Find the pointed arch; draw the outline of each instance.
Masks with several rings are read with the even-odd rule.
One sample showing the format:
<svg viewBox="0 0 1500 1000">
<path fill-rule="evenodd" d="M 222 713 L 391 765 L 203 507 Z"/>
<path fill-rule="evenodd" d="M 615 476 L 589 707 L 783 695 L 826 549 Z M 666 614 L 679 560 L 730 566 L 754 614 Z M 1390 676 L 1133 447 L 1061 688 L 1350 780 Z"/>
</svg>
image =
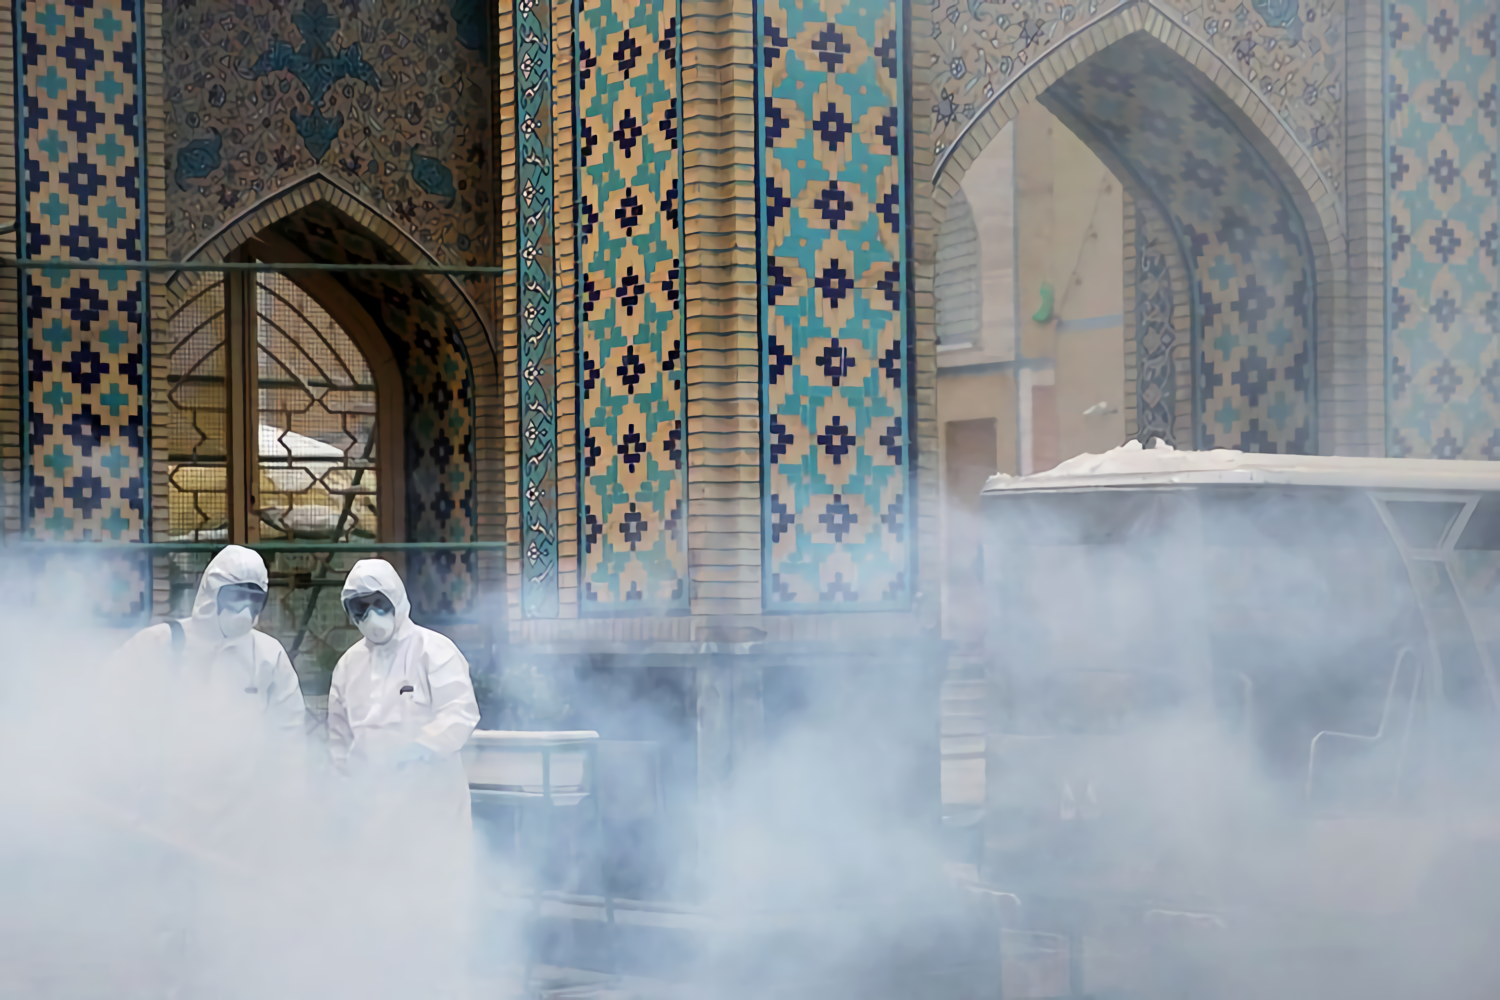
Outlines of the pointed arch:
<svg viewBox="0 0 1500 1000">
<path fill-rule="evenodd" d="M 501 484 L 503 457 L 499 367 L 485 316 L 468 289 L 455 277 L 395 272 L 385 274 L 324 272 L 314 277 L 292 273 L 290 277 L 316 298 L 324 299 L 355 326 L 384 338 L 399 363 L 403 388 L 403 473 L 407 489 L 401 540 L 442 541 L 498 540 L 504 538 Z M 254 206 L 204 241 L 189 260 L 220 263 L 247 249 L 268 260 L 431 265 L 437 262 L 393 223 L 325 176 L 314 176 Z M 179 272 L 159 282 L 154 330 L 162 342 L 175 336 L 169 318 L 220 277 L 215 272 Z M 434 613 L 446 613 L 473 601 L 475 588 L 453 582 L 453 560 L 419 560 Z M 484 592 L 499 592 L 504 582 L 504 557 L 489 554 L 469 560 L 465 577 Z M 156 537 L 167 537 L 165 454 L 153 458 L 159 465 Z M 152 399 L 153 434 L 166 434 L 170 410 L 163 391 Z M 153 354 L 155 385 L 166 386 L 168 343 Z"/>
<path fill-rule="evenodd" d="M 194 262 L 216 262 L 226 260 L 251 237 L 311 205 L 325 203 L 365 231 L 397 261 L 417 265 L 439 265 L 439 261 L 410 237 L 400 226 L 323 173 L 319 172 L 249 207 L 244 213 L 225 222 L 216 233 L 204 239 L 185 259 Z M 453 276 L 424 276 L 457 325 L 477 374 L 486 362 L 493 366 L 495 351 L 485 313 L 465 286 Z M 174 289 L 191 283 L 187 274 L 168 277 L 165 288 L 170 302 Z"/>
<path fill-rule="evenodd" d="M 937 379 L 935 285 L 937 232 L 967 172 L 987 144 L 1029 104 L 1040 103 L 1059 116 L 1117 173 L 1133 202 L 1164 222 L 1171 222 L 1170 207 L 1150 199 L 1150 186 L 1137 183 L 1147 171 L 1143 163 L 1125 163 L 1078 122 L 1058 96 L 1058 83 L 1107 52 L 1147 44 L 1204 99 L 1214 114 L 1231 124 L 1300 218 L 1309 266 L 1310 323 L 1317 360 L 1312 385 L 1322 390 L 1318 451 L 1339 451 L 1343 422 L 1337 418 L 1348 401 L 1335 393 L 1359 381 L 1345 376 L 1365 363 L 1350 327 L 1347 288 L 1348 261 L 1339 194 L 1332 180 L 1321 172 L 1309 150 L 1260 94 L 1217 52 L 1194 37 L 1177 12 L 1152 0 L 1127 0 L 1070 34 L 1037 40 L 1031 60 L 991 94 L 972 93 L 980 105 L 946 149 L 937 150 L 933 120 L 914 121 L 915 222 L 913 236 L 918 394 L 935 398 Z M 957 64 L 940 46 L 934 24 L 941 11 L 914 4 L 912 34 L 922 49 L 913 90 L 913 105 L 934 115 L 956 109 L 942 105 L 939 83 Z M 926 454 L 937 453 L 939 429 L 935 406 L 918 415 L 918 446 Z M 924 511 L 918 520 L 924 551 L 936 551 L 936 511 Z M 1172 241 L 1192 271 L 1195 243 L 1180 231 Z M 923 463 L 922 495 L 937 495 L 936 463 Z M 1193 329 L 1202 334 L 1205 304 L 1194 302 Z M 938 573 L 938 567 L 922 567 L 923 578 Z M 1228 373 L 1213 372 L 1229 384 Z"/>
</svg>

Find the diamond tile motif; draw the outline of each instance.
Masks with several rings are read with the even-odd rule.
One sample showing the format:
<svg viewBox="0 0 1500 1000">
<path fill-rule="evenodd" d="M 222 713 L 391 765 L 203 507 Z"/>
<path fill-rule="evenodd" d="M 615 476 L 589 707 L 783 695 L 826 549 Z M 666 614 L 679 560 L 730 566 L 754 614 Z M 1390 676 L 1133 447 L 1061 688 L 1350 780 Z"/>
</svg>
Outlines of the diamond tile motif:
<svg viewBox="0 0 1500 1000">
<path fill-rule="evenodd" d="M 478 0 L 246 0 L 232 4 L 170 3 L 161 17 L 167 76 L 163 104 L 168 174 L 163 232 L 169 256 L 181 260 L 248 208 L 322 171 L 392 220 L 440 261 L 453 264 L 492 264 L 495 250 L 491 113 L 492 17 Z"/>
<path fill-rule="evenodd" d="M 838 0 L 793 4 L 763 0 L 756 13 L 763 107 L 757 135 L 763 172 L 760 215 L 764 395 L 767 415 L 762 444 L 765 482 L 764 601 L 767 612 L 900 610 L 910 606 L 910 448 L 907 265 L 903 31 L 900 5 L 847 6 Z"/>
<path fill-rule="evenodd" d="M 142 342 L 142 276 L 121 270 L 85 271 L 25 271 L 20 315 L 24 341 L 26 420 L 23 515 L 28 536 L 48 539 L 143 541 L 149 495 L 144 459 L 144 396 L 148 362 Z M 20 42 L 23 254 L 30 257 L 110 261 L 141 260 L 143 253 L 137 8 L 133 0 L 96 0 L 90 3 L 25 2 L 19 9 Z M 108 607 L 116 614 L 140 613 L 147 598 L 137 566 L 119 577 Z"/>
<path fill-rule="evenodd" d="M 679 9 L 675 0 L 587 0 L 577 8 L 576 92 L 579 195 L 579 309 L 582 433 L 580 460 L 583 484 L 581 616 L 602 616 L 687 610 L 686 384 L 683 369 L 682 262 L 683 258 L 680 126 Z"/>
<path fill-rule="evenodd" d="M 1148 4 L 1170 15 L 1174 27 L 1220 55 L 1228 69 L 1261 94 L 1338 191 L 1344 174 L 1345 0 L 1162 0 Z M 932 8 L 930 50 L 937 63 L 932 106 L 916 110 L 930 115 L 936 151 L 943 158 L 975 121 L 1019 79 L 1026 68 L 1072 40 L 1080 31 L 1119 12 L 1128 4 L 1114 0 L 1056 3 L 1051 0 L 1016 0 L 1007 4 L 966 3 Z"/>
<path fill-rule="evenodd" d="M 1450 0 L 1388 4 L 1384 18 L 1390 73 L 1387 91 L 1387 262 L 1390 285 L 1386 319 L 1390 346 L 1388 382 L 1388 453 L 1397 457 L 1500 459 L 1500 293 L 1497 289 L 1497 255 L 1500 251 L 1500 220 L 1497 216 L 1497 152 L 1496 16 L 1493 4 Z"/>
</svg>

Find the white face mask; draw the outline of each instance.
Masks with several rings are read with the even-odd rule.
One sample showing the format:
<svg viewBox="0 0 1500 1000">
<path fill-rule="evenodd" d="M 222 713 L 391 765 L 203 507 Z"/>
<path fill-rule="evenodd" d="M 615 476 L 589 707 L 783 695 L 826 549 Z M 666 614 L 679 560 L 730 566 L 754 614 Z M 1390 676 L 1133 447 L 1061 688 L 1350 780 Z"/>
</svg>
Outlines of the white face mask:
<svg viewBox="0 0 1500 1000">
<path fill-rule="evenodd" d="M 235 612 L 222 611 L 218 613 L 217 620 L 221 633 L 228 639 L 235 639 L 250 633 L 255 623 L 255 616 L 250 609 L 246 608 Z"/>
<path fill-rule="evenodd" d="M 393 614 L 376 609 L 372 609 L 356 624 L 362 635 L 374 645 L 381 645 L 390 640 L 394 633 L 396 625 L 395 618 Z"/>
</svg>

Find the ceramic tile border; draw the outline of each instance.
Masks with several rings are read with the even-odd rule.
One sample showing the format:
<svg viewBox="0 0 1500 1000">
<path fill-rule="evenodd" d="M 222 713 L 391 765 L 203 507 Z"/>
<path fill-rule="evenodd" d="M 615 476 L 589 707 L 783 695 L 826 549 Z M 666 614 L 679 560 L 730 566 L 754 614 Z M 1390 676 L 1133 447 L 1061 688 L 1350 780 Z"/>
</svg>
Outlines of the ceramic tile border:
<svg viewBox="0 0 1500 1000">
<path fill-rule="evenodd" d="M 556 393 L 555 407 L 557 460 L 555 481 L 558 593 L 558 618 L 578 617 L 580 559 L 579 530 L 580 492 L 578 438 L 578 414 L 577 233 L 577 175 L 572 166 L 575 158 L 574 57 L 576 45 L 573 4 L 555 3 L 552 9 L 552 75 L 553 97 L 552 125 L 554 176 L 553 205 Z"/>
<path fill-rule="evenodd" d="M 502 484 L 506 554 L 506 616 L 513 621 L 521 617 L 521 457 L 516 445 L 520 439 L 519 282 L 515 267 L 518 256 L 517 193 L 517 101 L 514 0 L 499 0 L 495 46 L 498 58 L 494 112 L 498 234 L 497 256 L 510 273 L 499 282 L 495 319 L 497 354 L 501 369 L 503 409 L 500 433 L 505 446 Z"/>
<path fill-rule="evenodd" d="M 559 388 L 564 379 L 558 368 L 558 345 L 555 318 L 557 272 L 554 191 L 560 161 L 555 146 L 555 74 L 552 38 L 553 9 L 546 3 L 518 3 L 515 30 L 518 64 L 516 117 L 519 122 L 517 186 L 519 321 L 517 346 L 519 354 L 520 436 L 513 442 L 520 455 L 521 496 L 519 509 L 522 615 L 550 619 L 558 615 L 558 507 L 560 491 L 556 475 L 561 452 L 557 438 Z"/>
<path fill-rule="evenodd" d="M 0 300 L 11 306 L 0 310 L 0 505 L 3 509 L 3 529 L 6 536 L 18 535 L 22 529 L 22 444 L 21 381 L 18 321 L 19 279 L 17 270 L 0 270 Z M 0 222 L 14 221 L 17 202 L 16 144 L 15 89 L 16 76 L 13 4 L 5 1 L 0 7 L 4 44 L 0 48 L 0 142 L 9 153 L 0 164 Z M 0 253 L 15 255 L 20 235 L 0 236 Z"/>
<path fill-rule="evenodd" d="M 926 41 L 933 36 L 932 16 L 943 14 L 940 6 L 913 2 L 909 8 L 907 45 L 910 103 L 908 148 L 911 212 L 908 266 L 911 272 L 911 336 L 914 356 L 916 479 L 916 587 L 913 604 L 921 628 L 929 630 L 940 628 L 943 558 L 940 495 L 940 431 L 936 398 L 938 379 L 934 277 L 938 234 L 956 184 L 940 196 L 931 182 L 935 162 L 931 114 L 918 113 L 931 107 L 935 96 L 931 67 L 922 65 L 927 56 Z M 986 143 L 997 135 L 1003 122 L 984 121 L 977 130 Z"/>
</svg>

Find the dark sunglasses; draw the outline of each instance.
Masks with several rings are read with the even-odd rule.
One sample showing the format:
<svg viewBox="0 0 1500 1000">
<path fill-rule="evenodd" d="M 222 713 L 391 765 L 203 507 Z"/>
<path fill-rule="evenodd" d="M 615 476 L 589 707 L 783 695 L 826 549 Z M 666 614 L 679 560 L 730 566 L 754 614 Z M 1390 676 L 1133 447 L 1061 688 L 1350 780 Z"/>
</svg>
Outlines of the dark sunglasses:
<svg viewBox="0 0 1500 1000">
<path fill-rule="evenodd" d="M 356 595 L 345 600 L 344 605 L 349 616 L 353 622 L 358 623 L 372 610 L 377 610 L 387 614 L 394 614 L 394 608 L 391 602 L 383 593 Z"/>
<path fill-rule="evenodd" d="M 267 592 L 255 584 L 235 584 L 222 587 L 217 594 L 218 608 L 221 612 L 235 613 L 248 608 L 255 615 L 259 616 L 267 600 Z"/>
</svg>

